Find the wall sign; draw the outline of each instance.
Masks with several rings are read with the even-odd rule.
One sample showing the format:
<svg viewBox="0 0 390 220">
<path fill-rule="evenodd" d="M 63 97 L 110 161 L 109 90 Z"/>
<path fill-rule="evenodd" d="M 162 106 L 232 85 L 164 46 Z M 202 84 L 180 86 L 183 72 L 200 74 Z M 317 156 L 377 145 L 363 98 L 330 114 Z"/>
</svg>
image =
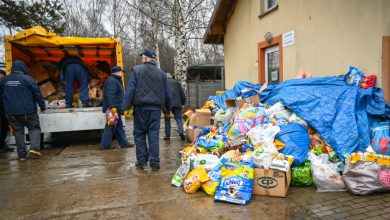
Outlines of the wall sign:
<svg viewBox="0 0 390 220">
<path fill-rule="evenodd" d="M 295 31 L 293 30 L 288 32 L 283 33 L 282 38 L 282 44 L 283 48 L 286 47 L 290 46 L 295 44 Z"/>
</svg>

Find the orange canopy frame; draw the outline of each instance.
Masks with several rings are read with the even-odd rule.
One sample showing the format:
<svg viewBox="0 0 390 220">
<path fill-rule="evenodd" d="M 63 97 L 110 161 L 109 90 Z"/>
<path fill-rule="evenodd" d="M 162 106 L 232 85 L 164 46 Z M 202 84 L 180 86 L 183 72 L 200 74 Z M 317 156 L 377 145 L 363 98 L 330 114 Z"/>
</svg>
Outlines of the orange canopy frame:
<svg viewBox="0 0 390 220">
<path fill-rule="evenodd" d="M 35 26 L 35 27 L 25 30 L 13 36 L 5 36 L 5 49 L 6 71 L 9 75 L 13 60 L 23 60 L 29 66 L 39 61 L 58 62 L 66 55 L 76 55 L 80 57 L 86 65 L 92 65 L 98 61 L 106 61 L 112 66 L 116 65 L 123 67 L 122 58 L 122 51 L 120 39 L 108 38 L 93 38 L 71 37 L 65 37 L 57 36 L 55 33 L 51 32 L 40 26 Z"/>
</svg>

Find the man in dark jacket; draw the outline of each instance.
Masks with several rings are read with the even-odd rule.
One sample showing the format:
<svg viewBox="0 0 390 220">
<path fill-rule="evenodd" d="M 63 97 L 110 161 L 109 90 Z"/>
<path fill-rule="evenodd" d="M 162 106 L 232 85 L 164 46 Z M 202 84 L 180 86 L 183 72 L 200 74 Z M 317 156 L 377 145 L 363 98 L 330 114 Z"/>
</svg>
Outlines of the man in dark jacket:
<svg viewBox="0 0 390 220">
<path fill-rule="evenodd" d="M 171 110 L 174 116 L 175 121 L 176 121 L 179 132 L 179 135 L 181 139 L 181 141 L 185 141 L 185 137 L 184 133 L 182 117 L 182 106 L 185 104 L 186 98 L 185 94 L 181 85 L 178 81 L 174 80 L 170 74 L 167 74 L 167 83 L 171 99 L 171 105 L 172 109 Z M 164 114 L 165 128 L 165 135 L 164 140 L 170 140 L 171 130 L 170 115 Z"/>
<path fill-rule="evenodd" d="M 146 50 L 139 56 L 142 56 L 142 64 L 133 67 L 126 90 L 123 106 L 123 109 L 128 109 L 132 106 L 134 106 L 134 136 L 136 147 L 136 153 L 137 161 L 136 166 L 147 170 L 148 161 L 152 171 L 156 171 L 160 169 L 159 146 L 159 137 L 161 110 L 169 111 L 170 107 L 170 99 L 167 87 L 167 81 L 166 74 L 158 68 L 155 64 L 156 55 L 154 51 L 150 50 Z M 148 148 L 146 141 L 146 136 L 148 136 Z"/>
<path fill-rule="evenodd" d="M 8 117 L 10 123 L 14 130 L 15 139 L 17 148 L 18 159 L 23 160 L 27 157 L 27 153 L 25 145 L 25 127 L 28 128 L 30 139 L 30 147 L 29 154 L 35 156 L 41 156 L 40 147 L 40 136 L 41 132 L 40 127 L 39 117 L 37 113 L 37 103 L 43 113 L 46 109 L 45 103 L 40 90 L 35 80 L 27 75 L 29 70 L 25 63 L 19 60 L 15 60 L 11 69 L 11 74 L 7 76 L 1 81 L 0 88 L 1 106 L 3 106 L 4 110 Z"/>
<path fill-rule="evenodd" d="M 75 82 L 78 82 L 79 86 L 78 90 L 79 92 L 80 98 L 84 107 L 89 107 L 88 84 L 88 71 L 85 65 L 81 59 L 77 56 L 66 56 L 61 60 L 59 64 L 61 79 L 65 81 L 65 92 L 66 108 L 73 108 L 73 98 L 75 86 Z"/>
<path fill-rule="evenodd" d="M 111 69 L 111 76 L 107 78 L 104 85 L 103 114 L 109 109 L 117 108 L 116 109 L 119 116 L 119 120 L 115 126 L 110 126 L 106 123 L 103 134 L 101 142 L 101 149 L 108 149 L 112 148 L 111 143 L 114 134 L 120 146 L 123 148 L 132 146 L 127 141 L 121 117 L 124 113 L 122 108 L 122 104 L 124 92 L 122 83 L 123 71 L 121 67 L 116 66 Z"/>
<path fill-rule="evenodd" d="M 8 134 L 9 125 L 8 120 L 5 113 L 4 114 L 4 110 L 3 106 L 0 106 L 0 152 L 13 152 L 14 150 L 14 149 L 7 146 L 6 142 L 6 138 Z M 6 75 L 6 73 L 4 70 L 0 70 L 0 85 L 1 83 L 1 82 Z"/>
</svg>

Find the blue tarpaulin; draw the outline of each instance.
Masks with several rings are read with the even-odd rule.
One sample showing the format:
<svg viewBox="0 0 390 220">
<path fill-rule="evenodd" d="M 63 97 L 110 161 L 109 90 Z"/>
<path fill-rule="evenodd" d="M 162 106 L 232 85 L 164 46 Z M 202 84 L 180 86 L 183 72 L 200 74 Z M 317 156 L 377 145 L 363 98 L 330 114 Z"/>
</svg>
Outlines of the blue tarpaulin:
<svg viewBox="0 0 390 220">
<path fill-rule="evenodd" d="M 318 78 L 296 79 L 288 80 L 277 85 L 269 86 L 260 96 L 263 103 L 272 105 L 279 101 L 306 121 L 311 126 L 329 143 L 340 158 L 344 159 L 347 154 L 357 151 L 363 151 L 370 143 L 369 127 L 373 120 L 390 120 L 390 105 L 385 102 L 382 91 L 378 88 L 364 89 L 351 85 L 347 84 L 342 77 L 324 77 Z M 221 95 L 208 98 L 223 108 L 225 106 L 224 101 L 227 98 L 234 98 L 239 96 L 241 90 L 246 87 L 258 89 L 262 86 L 240 81 L 226 96 Z"/>
<path fill-rule="evenodd" d="M 226 109 L 227 105 L 226 107 L 225 100 L 228 99 L 236 98 L 240 96 L 241 96 L 241 91 L 244 89 L 248 88 L 252 88 L 258 90 L 260 89 L 262 85 L 260 84 L 255 84 L 243 81 L 240 81 L 235 84 L 235 85 L 232 90 L 227 90 L 222 94 L 215 96 L 211 96 L 210 95 L 209 100 L 213 100 L 220 108 L 225 109 Z M 265 93 L 267 92 L 267 88 L 264 92 Z"/>
</svg>

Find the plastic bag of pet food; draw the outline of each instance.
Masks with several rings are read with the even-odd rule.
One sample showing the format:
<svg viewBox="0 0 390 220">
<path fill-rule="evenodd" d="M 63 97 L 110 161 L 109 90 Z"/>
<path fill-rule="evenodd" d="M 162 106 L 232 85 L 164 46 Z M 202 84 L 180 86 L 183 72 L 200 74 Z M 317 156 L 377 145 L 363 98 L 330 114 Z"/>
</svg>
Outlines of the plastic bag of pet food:
<svg viewBox="0 0 390 220">
<path fill-rule="evenodd" d="M 228 132 L 228 137 L 231 139 L 237 139 L 235 138 L 241 135 L 244 135 L 252 128 L 258 124 L 264 123 L 266 119 L 265 112 L 263 108 L 259 108 L 258 107 L 254 108 L 249 108 L 240 113 L 234 120 L 234 121 Z"/>
<path fill-rule="evenodd" d="M 183 186 L 186 193 L 194 193 L 200 188 L 202 183 L 207 182 L 209 179 L 208 175 L 204 167 L 203 166 L 199 166 L 193 170 L 188 174 L 183 183 Z"/>
<path fill-rule="evenodd" d="M 329 158 L 327 154 L 316 155 L 312 152 L 310 152 L 308 157 L 311 163 L 311 168 L 314 182 L 317 188 L 317 192 L 323 192 L 342 191 L 346 191 L 346 186 L 342 177 L 339 172 L 337 165 L 329 161 Z"/>
<path fill-rule="evenodd" d="M 244 161 L 227 159 L 221 159 L 221 180 L 219 185 L 216 191 L 215 197 L 215 201 L 227 202 L 239 204 L 246 204 L 250 201 L 252 193 L 253 178 L 254 174 L 253 164 L 252 160 L 248 161 Z"/>
<path fill-rule="evenodd" d="M 120 117 L 117 112 L 117 109 L 115 108 L 109 109 L 111 108 L 107 109 L 105 115 L 106 121 L 108 126 L 115 127 L 120 119 Z"/>
<path fill-rule="evenodd" d="M 217 166 L 208 173 L 209 179 L 208 181 L 202 184 L 202 190 L 207 194 L 212 196 L 215 195 L 216 190 L 220 183 L 221 177 L 221 164 L 220 162 Z"/>
<path fill-rule="evenodd" d="M 182 163 L 181 165 L 176 172 L 173 177 L 172 182 L 171 180 L 172 185 L 180 187 L 181 186 L 183 182 L 185 177 L 188 175 L 190 168 L 189 159 L 187 158 L 182 158 Z"/>
<path fill-rule="evenodd" d="M 363 78 L 363 74 L 360 69 L 352 66 L 349 67 L 349 72 L 344 76 L 344 80 L 345 80 L 347 84 L 358 86 L 360 87 L 360 83 Z"/>
<path fill-rule="evenodd" d="M 314 184 L 312 175 L 310 161 L 306 161 L 303 165 L 299 166 L 292 167 L 292 180 L 291 182 L 293 186 L 311 186 Z"/>
<path fill-rule="evenodd" d="M 374 123 L 371 128 L 372 147 L 373 147 L 376 153 L 381 154 L 390 155 L 390 144 L 389 139 L 390 141 L 389 130 L 389 123 L 387 122 L 382 122 L 378 123 Z"/>
</svg>

